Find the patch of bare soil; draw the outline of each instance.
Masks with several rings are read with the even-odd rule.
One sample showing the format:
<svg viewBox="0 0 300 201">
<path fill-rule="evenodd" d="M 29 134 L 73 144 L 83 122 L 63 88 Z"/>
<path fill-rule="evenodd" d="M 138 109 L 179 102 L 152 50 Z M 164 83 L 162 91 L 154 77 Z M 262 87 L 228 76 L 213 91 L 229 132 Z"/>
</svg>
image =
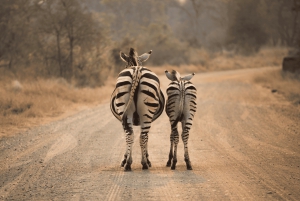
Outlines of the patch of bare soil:
<svg viewBox="0 0 300 201">
<path fill-rule="evenodd" d="M 88 108 L 66 118 L 18 134 L 9 138 L 1 138 L 0 143 L 0 199 L 5 200 L 300 200 L 300 173 L 299 168 L 300 162 L 299 119 L 292 118 L 281 112 L 280 108 L 289 108 L 294 107 L 287 101 L 275 95 L 259 85 L 252 83 L 251 76 L 263 70 L 268 72 L 268 68 L 197 74 L 192 80 L 198 91 L 198 108 L 190 134 L 189 145 L 190 156 L 193 167 L 192 171 L 186 170 L 183 154 L 183 146 L 181 141 L 178 148 L 178 161 L 176 171 L 165 166 L 168 158 L 170 126 L 165 113 L 153 123 L 150 131 L 148 147 L 152 166 L 149 170 L 142 171 L 140 161 L 141 157 L 139 143 L 139 128 L 135 127 L 135 143 L 133 149 L 133 163 L 131 172 L 124 172 L 120 165 L 121 160 L 125 151 L 125 140 L 121 125 L 110 112 L 108 102 L 93 108 Z M 165 91 L 168 81 L 162 75 L 161 80 L 163 92 Z"/>
</svg>

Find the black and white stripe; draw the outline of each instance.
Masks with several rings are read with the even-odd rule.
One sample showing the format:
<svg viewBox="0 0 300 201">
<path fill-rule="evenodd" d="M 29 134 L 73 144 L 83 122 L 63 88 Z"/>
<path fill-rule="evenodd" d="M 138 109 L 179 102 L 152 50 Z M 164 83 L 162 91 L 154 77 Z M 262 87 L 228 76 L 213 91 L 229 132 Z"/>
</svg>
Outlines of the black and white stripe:
<svg viewBox="0 0 300 201">
<path fill-rule="evenodd" d="M 139 57 L 132 47 L 128 57 L 125 53 L 120 53 L 121 58 L 127 63 L 126 69 L 120 72 L 118 76 L 116 86 L 112 94 L 110 103 L 111 111 L 117 119 L 121 121 L 126 135 L 126 140 L 127 148 L 121 166 L 125 166 L 125 170 L 131 170 L 132 158 L 132 148 L 134 137 L 132 126 L 141 126 L 140 143 L 142 154 L 142 158 L 141 162 L 143 166 L 143 169 L 147 169 L 152 166 L 148 158 L 149 154 L 147 149 L 148 135 L 152 122 L 160 116 L 164 108 L 165 99 L 160 87 L 160 82 L 156 74 L 149 70 L 148 68 L 140 66 L 141 63 L 145 61 L 150 57 L 151 51 L 140 56 Z"/>
<path fill-rule="evenodd" d="M 194 75 L 194 73 L 181 78 L 180 75 L 177 71 L 172 70 L 172 73 L 165 71 L 167 78 L 172 81 L 169 85 L 167 89 L 167 94 L 168 98 L 166 106 L 166 112 L 169 118 L 171 126 L 171 133 L 170 138 L 171 144 L 170 146 L 169 159 L 166 166 L 170 167 L 175 170 L 177 161 L 177 147 L 179 140 L 178 128 L 177 127 L 178 122 L 181 122 L 182 126 L 182 135 L 181 135 L 184 145 L 184 157 L 186 164 L 188 170 L 192 170 L 191 162 L 190 161 L 188 151 L 188 144 L 189 132 L 191 128 L 193 120 L 196 110 L 196 103 L 197 91 L 194 85 L 189 81 Z"/>
</svg>

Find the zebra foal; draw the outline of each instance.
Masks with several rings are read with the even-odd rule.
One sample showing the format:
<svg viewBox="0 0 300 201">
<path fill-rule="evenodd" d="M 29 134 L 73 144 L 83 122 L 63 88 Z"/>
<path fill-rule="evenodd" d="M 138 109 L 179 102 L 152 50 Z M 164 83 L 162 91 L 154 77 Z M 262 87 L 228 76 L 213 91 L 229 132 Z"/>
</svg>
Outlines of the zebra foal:
<svg viewBox="0 0 300 201">
<path fill-rule="evenodd" d="M 182 133 L 181 137 L 184 144 L 184 158 L 188 170 L 192 170 L 191 162 L 190 161 L 188 151 L 188 141 L 190 128 L 191 128 L 195 112 L 196 112 L 196 98 L 197 92 L 195 86 L 189 81 L 195 74 L 191 74 L 184 77 L 181 77 L 179 73 L 173 70 L 171 73 L 165 71 L 167 78 L 172 81 L 167 88 L 167 95 L 168 97 L 166 105 L 166 112 L 169 118 L 171 126 L 171 131 L 170 140 L 171 144 L 170 147 L 169 158 L 167 162 L 167 166 L 174 170 L 176 168 L 177 158 L 177 147 L 179 140 L 179 136 L 177 126 L 178 122 L 181 122 L 182 126 Z"/>
<path fill-rule="evenodd" d="M 147 145 L 148 141 L 148 133 L 151 127 L 151 123 L 159 117 L 164 109 L 165 100 L 162 92 L 160 89 L 160 82 L 156 74 L 151 71 L 147 68 L 142 66 L 142 62 L 146 61 L 151 55 L 152 51 L 138 56 L 137 52 L 132 48 L 131 48 L 128 56 L 120 51 L 120 58 L 126 63 L 125 69 L 120 72 L 118 76 L 116 86 L 111 96 L 110 107 L 112 112 L 117 119 L 122 122 L 126 137 L 126 142 L 127 146 L 123 161 L 121 162 L 121 166 L 127 171 L 131 170 L 132 158 L 132 148 L 134 140 L 134 135 L 132 126 L 141 126 L 140 140 L 140 144 L 142 155 L 141 163 L 142 165 L 142 169 L 147 169 L 152 166 L 148 158 L 149 157 Z"/>
</svg>

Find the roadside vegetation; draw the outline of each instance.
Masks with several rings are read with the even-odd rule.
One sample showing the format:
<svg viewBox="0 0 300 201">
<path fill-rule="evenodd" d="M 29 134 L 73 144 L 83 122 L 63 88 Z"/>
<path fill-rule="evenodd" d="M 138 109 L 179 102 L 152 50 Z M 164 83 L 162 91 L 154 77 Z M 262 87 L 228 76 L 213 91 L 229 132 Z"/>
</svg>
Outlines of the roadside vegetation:
<svg viewBox="0 0 300 201">
<path fill-rule="evenodd" d="M 218 71 L 238 69 L 252 68 L 267 67 L 277 67 L 282 65 L 282 58 L 288 54 L 288 48 L 280 47 L 263 47 L 256 53 L 249 56 L 249 55 L 236 54 L 236 53 L 232 51 L 211 52 L 204 50 L 199 50 L 190 55 L 192 58 L 195 57 L 195 59 L 201 60 L 198 64 L 194 64 L 172 65 L 166 65 L 158 67 L 154 66 L 150 69 L 159 74 L 163 74 L 166 69 L 169 70 L 173 69 L 181 72 L 182 73 L 201 72 Z"/>
<path fill-rule="evenodd" d="M 30 128 L 29 122 L 36 123 L 46 118 L 57 118 L 71 110 L 75 110 L 85 105 L 96 105 L 108 99 L 113 89 L 116 76 L 124 68 L 124 64 L 119 57 L 119 51 L 127 52 L 130 47 L 135 47 L 139 54 L 153 50 L 151 57 L 145 64 L 158 74 L 163 74 L 165 70 L 175 69 L 182 73 L 201 72 L 273 66 L 280 66 L 283 58 L 288 54 L 288 49 L 299 47 L 299 22 L 300 18 L 297 1 L 267 0 L 250 1 L 228 0 L 171 0 L 159 1 L 147 0 L 141 1 L 129 0 L 2 0 L 0 10 L 0 136 L 22 127 Z"/>
<path fill-rule="evenodd" d="M 49 119 L 57 119 L 78 110 L 85 107 L 94 106 L 108 100 L 114 87 L 116 76 L 114 72 L 110 71 L 105 72 L 106 78 L 102 86 L 88 87 L 78 86 L 78 80 L 68 81 L 63 78 L 36 78 L 28 76 L 24 78 L 19 74 L 14 75 L 0 68 L 0 136 L 4 136 L 23 128 L 26 129 L 36 125 L 40 124 Z M 156 66 L 149 66 L 150 69 L 159 75 L 164 74 L 164 71 L 174 69 L 184 73 L 195 72 L 199 73 L 203 72 L 236 69 L 261 67 L 272 66 L 276 67 L 281 65 L 281 59 L 287 52 L 287 48 L 263 48 L 256 54 L 251 56 L 247 56 L 232 54 L 228 52 L 212 53 L 203 50 L 198 53 L 202 55 L 203 64 L 195 65 L 184 65 L 174 66 L 170 65 Z M 299 85 L 299 76 L 286 74 L 279 71 L 275 71 L 268 75 L 261 75 L 255 79 L 255 81 L 276 89 L 281 92 L 287 93 L 293 102 L 299 101 L 300 88 Z M 124 68 L 124 64 L 120 64 L 120 68 Z M 88 81 L 93 79 L 87 76 Z M 282 90 L 287 88 L 291 91 Z M 29 66 L 27 70 L 31 71 Z"/>
<path fill-rule="evenodd" d="M 88 87 L 84 88 L 78 88 L 70 84 L 63 79 L 41 79 L 21 81 L 7 79 L 6 82 L 2 81 L 0 83 L 0 136 L 6 136 L 11 133 L 18 131 L 20 129 L 28 129 L 34 125 L 38 125 L 44 123 L 48 120 L 53 120 L 63 116 L 73 114 L 71 113 L 86 107 L 99 104 L 108 99 L 113 89 L 112 85 L 108 85 L 104 87 L 92 88 Z"/>
</svg>

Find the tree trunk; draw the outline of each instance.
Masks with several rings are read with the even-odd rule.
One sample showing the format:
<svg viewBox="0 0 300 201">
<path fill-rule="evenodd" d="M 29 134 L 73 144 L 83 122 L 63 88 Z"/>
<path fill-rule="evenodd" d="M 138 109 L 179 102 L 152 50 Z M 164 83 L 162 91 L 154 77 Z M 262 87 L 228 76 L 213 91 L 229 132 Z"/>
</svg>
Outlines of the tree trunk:
<svg viewBox="0 0 300 201">
<path fill-rule="evenodd" d="M 70 42 L 69 46 L 70 44 L 70 61 L 69 70 L 70 76 L 69 74 L 70 78 L 73 76 L 73 47 L 74 49 L 73 45 L 74 46 L 73 42 L 74 44 L 74 40 L 72 36 L 69 38 L 69 44 Z"/>
<path fill-rule="evenodd" d="M 60 39 L 60 34 L 57 30 L 56 32 L 57 46 L 57 57 L 59 66 L 60 74 L 61 77 L 65 77 L 65 75 L 63 73 L 63 68 L 61 60 L 61 54 Z"/>
<path fill-rule="evenodd" d="M 298 28 L 299 30 L 298 25 L 299 21 L 298 23 L 298 17 L 299 11 L 295 11 L 294 18 L 293 26 L 292 35 L 292 40 L 294 44 L 293 45 L 297 46 L 297 38 L 300 33 L 298 33 Z"/>
<path fill-rule="evenodd" d="M 8 67 L 11 71 L 12 70 L 12 66 L 13 58 L 10 54 L 9 64 L 8 62 Z"/>
</svg>

